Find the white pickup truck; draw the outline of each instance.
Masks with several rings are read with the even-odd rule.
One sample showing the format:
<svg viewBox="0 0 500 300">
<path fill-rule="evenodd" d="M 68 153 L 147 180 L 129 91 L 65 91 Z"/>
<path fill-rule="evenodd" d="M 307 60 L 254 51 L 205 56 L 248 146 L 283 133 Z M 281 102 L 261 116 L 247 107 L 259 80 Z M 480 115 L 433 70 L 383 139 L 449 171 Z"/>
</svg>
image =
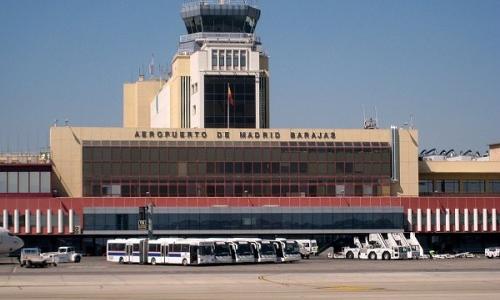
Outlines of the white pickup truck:
<svg viewBox="0 0 500 300">
<path fill-rule="evenodd" d="M 56 258 L 59 263 L 63 263 L 70 262 L 79 263 L 81 262 L 82 254 L 76 252 L 74 248 L 75 247 L 68 247 L 64 246 L 66 247 L 59 247 L 57 252 L 51 252 L 42 254 L 45 256 Z"/>
<path fill-rule="evenodd" d="M 490 247 L 485 249 L 485 256 L 488 258 L 500 258 L 500 247 Z"/>
</svg>

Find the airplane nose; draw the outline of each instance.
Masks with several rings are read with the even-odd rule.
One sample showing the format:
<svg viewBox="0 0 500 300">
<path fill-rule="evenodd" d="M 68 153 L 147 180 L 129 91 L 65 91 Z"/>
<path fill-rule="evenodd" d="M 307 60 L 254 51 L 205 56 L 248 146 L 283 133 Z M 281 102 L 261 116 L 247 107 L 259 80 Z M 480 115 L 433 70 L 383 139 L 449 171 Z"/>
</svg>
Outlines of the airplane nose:
<svg viewBox="0 0 500 300">
<path fill-rule="evenodd" d="M 18 249 L 23 247 L 24 245 L 24 243 L 22 239 L 18 238 L 17 239 L 17 243 L 19 248 Z"/>
</svg>

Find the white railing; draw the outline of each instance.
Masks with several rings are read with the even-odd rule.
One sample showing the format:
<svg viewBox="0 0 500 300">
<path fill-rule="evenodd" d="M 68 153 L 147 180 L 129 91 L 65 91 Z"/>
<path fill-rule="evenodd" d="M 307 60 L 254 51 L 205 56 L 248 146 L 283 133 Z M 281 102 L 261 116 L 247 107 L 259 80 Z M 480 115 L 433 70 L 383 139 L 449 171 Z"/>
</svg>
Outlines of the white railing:
<svg viewBox="0 0 500 300">
<path fill-rule="evenodd" d="M 254 41 L 260 44 L 260 38 L 254 34 L 244 33 L 228 33 L 206 32 L 199 32 L 197 33 L 189 34 L 180 36 L 180 43 L 183 43 L 196 40 L 218 40 L 222 41 L 231 40 L 247 40 Z"/>
</svg>

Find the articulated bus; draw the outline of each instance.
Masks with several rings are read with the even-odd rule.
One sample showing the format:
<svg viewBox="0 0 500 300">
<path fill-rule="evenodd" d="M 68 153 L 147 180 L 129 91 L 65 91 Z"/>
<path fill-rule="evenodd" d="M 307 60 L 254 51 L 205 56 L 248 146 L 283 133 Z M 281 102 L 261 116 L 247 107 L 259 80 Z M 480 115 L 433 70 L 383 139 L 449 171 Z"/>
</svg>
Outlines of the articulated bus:
<svg viewBox="0 0 500 300">
<path fill-rule="evenodd" d="M 153 265 L 160 264 L 167 264 L 168 260 L 169 246 L 173 244 L 178 238 L 162 238 L 154 240 L 148 240 L 148 248 L 147 259 L 149 263 Z"/>
<path fill-rule="evenodd" d="M 185 266 L 195 264 L 195 265 L 208 264 L 215 264 L 215 257 L 214 250 L 215 246 L 213 241 L 200 240 L 194 239 L 177 239 L 171 244 L 169 246 L 167 258 L 167 264 L 181 264 Z"/>
<path fill-rule="evenodd" d="M 116 239 L 107 241 L 107 260 L 110 261 L 122 263 L 141 263 L 141 246 L 144 247 L 145 239 L 139 239 L 135 238 L 133 239 Z"/>
<path fill-rule="evenodd" d="M 124 258 L 126 255 L 126 246 L 127 240 L 125 239 L 113 239 L 107 241 L 107 261 L 114 262 L 118 262 L 122 263 L 124 262 Z"/>
</svg>

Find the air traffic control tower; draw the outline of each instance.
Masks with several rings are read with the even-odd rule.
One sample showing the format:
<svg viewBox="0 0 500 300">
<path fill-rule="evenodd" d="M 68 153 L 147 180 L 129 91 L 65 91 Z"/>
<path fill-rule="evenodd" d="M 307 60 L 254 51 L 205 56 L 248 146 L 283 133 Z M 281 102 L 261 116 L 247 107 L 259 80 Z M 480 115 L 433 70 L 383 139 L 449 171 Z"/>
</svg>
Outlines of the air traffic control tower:
<svg viewBox="0 0 500 300">
<path fill-rule="evenodd" d="M 260 39 L 254 34 L 260 15 L 260 10 L 248 1 L 240 0 L 230 0 L 206 1 L 189 1 L 184 3 L 181 10 L 181 15 L 186 27 L 187 34 L 180 36 L 178 50 L 172 61 L 170 77 L 150 102 L 150 127 L 155 128 L 269 128 L 269 59 L 262 49 Z"/>
</svg>

